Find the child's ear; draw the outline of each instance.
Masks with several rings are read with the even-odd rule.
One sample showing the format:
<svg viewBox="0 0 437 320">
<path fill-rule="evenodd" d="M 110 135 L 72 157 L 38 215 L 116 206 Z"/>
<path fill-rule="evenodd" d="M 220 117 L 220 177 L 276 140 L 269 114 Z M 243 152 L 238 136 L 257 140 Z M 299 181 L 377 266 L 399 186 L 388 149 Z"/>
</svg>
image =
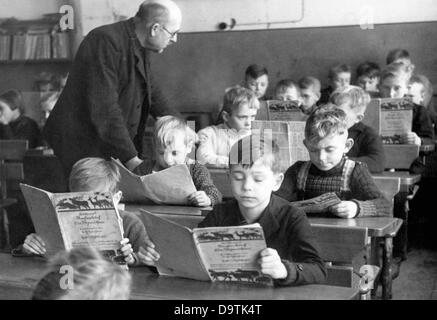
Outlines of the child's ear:
<svg viewBox="0 0 437 320">
<path fill-rule="evenodd" d="M 230 116 L 226 111 L 222 111 L 222 118 L 225 123 L 229 121 Z"/>
<path fill-rule="evenodd" d="M 279 188 L 280 188 L 284 178 L 284 174 L 282 173 L 278 173 L 280 174 L 274 174 L 275 183 L 274 186 L 272 190 L 275 191 L 279 190 Z"/>
<path fill-rule="evenodd" d="M 345 148 L 345 154 L 347 154 L 353 146 L 354 144 L 354 140 L 352 138 L 348 138 L 346 141 Z"/>
</svg>

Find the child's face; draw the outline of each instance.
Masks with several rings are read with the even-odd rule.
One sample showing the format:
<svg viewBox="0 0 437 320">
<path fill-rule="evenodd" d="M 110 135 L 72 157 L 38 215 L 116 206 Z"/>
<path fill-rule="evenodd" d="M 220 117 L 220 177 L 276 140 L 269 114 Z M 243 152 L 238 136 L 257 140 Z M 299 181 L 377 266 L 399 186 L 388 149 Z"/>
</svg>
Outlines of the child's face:
<svg viewBox="0 0 437 320">
<path fill-rule="evenodd" d="M 333 168 L 339 164 L 342 159 L 343 155 L 349 151 L 353 144 L 353 140 L 346 138 L 348 134 L 346 130 L 343 134 L 334 133 L 327 136 L 321 140 L 309 141 L 305 139 L 304 143 L 309 153 L 311 162 L 321 171 L 327 171 Z"/>
<path fill-rule="evenodd" d="M 352 127 L 353 125 L 362 121 L 364 117 L 365 109 L 360 107 L 355 108 L 351 108 L 351 103 L 350 105 L 349 101 L 338 106 L 338 108 L 343 110 L 345 112 L 346 116 L 346 120 L 348 128 L 348 129 Z"/>
<path fill-rule="evenodd" d="M 0 123 L 4 125 L 8 125 L 11 122 L 15 120 L 19 117 L 20 113 L 20 111 L 18 109 L 12 110 L 8 104 L 2 101 L 0 101 Z"/>
<path fill-rule="evenodd" d="M 283 174 L 274 173 L 270 168 L 261 161 L 257 161 L 249 168 L 245 168 L 240 164 L 230 166 L 230 178 L 232 191 L 234 196 L 237 200 L 240 208 L 248 210 L 261 209 L 257 212 L 262 212 L 269 203 L 272 191 L 278 191 L 283 179 Z"/>
<path fill-rule="evenodd" d="M 313 87 L 309 87 L 311 88 L 301 89 L 302 106 L 304 110 L 308 110 L 314 106 L 317 102 L 319 100 L 320 96 L 317 92 L 313 90 Z"/>
<path fill-rule="evenodd" d="M 357 80 L 357 85 L 367 92 L 376 92 L 378 91 L 379 79 L 378 77 L 373 77 L 371 78 L 367 76 L 359 76 Z"/>
<path fill-rule="evenodd" d="M 337 74 L 332 81 L 332 86 L 334 90 L 342 90 L 349 86 L 350 85 L 351 77 L 351 73 L 347 72 L 341 72 Z"/>
<path fill-rule="evenodd" d="M 250 130 L 252 121 L 254 121 L 257 113 L 257 109 L 253 108 L 249 108 L 249 103 L 243 103 L 237 109 L 232 111 L 230 115 L 224 111 L 223 117 L 225 122 L 230 128 L 238 131 L 243 130 Z"/>
<path fill-rule="evenodd" d="M 185 141 L 186 137 L 186 134 L 180 130 L 178 130 L 173 133 L 172 141 L 166 148 L 159 147 L 155 149 L 156 160 L 159 166 L 164 169 L 180 164 L 184 164 L 186 160 L 187 156 L 191 151 L 192 146 L 186 145 Z"/>
<path fill-rule="evenodd" d="M 409 58 L 399 58 L 392 62 L 395 63 L 399 63 L 404 65 L 405 66 L 405 70 L 410 78 L 413 73 L 415 68 L 415 66 Z"/>
<path fill-rule="evenodd" d="M 404 76 L 391 76 L 386 78 L 382 81 L 382 82 L 379 87 L 380 93 L 382 98 L 403 98 L 408 92 L 407 82 L 407 78 Z"/>
<path fill-rule="evenodd" d="M 408 94 L 412 99 L 413 103 L 420 105 L 422 105 L 424 101 L 424 87 L 422 83 L 419 83 L 415 82 L 417 83 L 413 83 L 408 86 Z"/>
<path fill-rule="evenodd" d="M 281 90 L 276 93 L 276 98 L 277 100 L 286 101 L 300 101 L 300 95 L 298 91 L 295 87 L 288 87 L 286 88 Z"/>
<path fill-rule="evenodd" d="M 254 92 L 256 96 L 258 99 L 262 98 L 265 94 L 269 83 L 267 75 L 263 75 L 255 79 L 250 77 L 246 77 L 246 87 Z"/>
</svg>

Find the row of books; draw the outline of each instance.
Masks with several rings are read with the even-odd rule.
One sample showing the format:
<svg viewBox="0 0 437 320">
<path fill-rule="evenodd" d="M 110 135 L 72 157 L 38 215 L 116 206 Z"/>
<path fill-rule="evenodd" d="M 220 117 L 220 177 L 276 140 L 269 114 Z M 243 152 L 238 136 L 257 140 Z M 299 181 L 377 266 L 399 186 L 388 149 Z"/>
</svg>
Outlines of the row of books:
<svg viewBox="0 0 437 320">
<path fill-rule="evenodd" d="M 27 34 L 5 35 L 0 35 L 0 61 L 17 60 L 24 60 L 55 59 L 67 59 L 70 57 L 69 42 L 68 35 L 64 33 L 55 33 L 51 34 L 47 33 L 36 34 L 26 33 Z"/>
</svg>

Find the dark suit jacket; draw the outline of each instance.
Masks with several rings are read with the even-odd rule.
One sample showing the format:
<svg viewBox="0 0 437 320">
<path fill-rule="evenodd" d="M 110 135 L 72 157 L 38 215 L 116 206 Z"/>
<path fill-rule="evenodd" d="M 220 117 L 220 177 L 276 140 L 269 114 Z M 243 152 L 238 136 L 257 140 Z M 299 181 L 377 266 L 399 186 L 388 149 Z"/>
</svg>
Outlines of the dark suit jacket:
<svg viewBox="0 0 437 320">
<path fill-rule="evenodd" d="M 79 48 L 65 87 L 44 128 L 44 135 L 56 154 L 60 159 L 67 173 L 76 161 L 85 157 L 94 156 L 107 158 L 111 156 L 125 162 L 141 153 L 141 149 L 147 116 L 150 112 L 154 117 L 167 114 L 177 114 L 168 108 L 164 99 L 151 78 L 148 53 L 140 44 L 135 33 L 133 18 L 97 28 L 91 31 L 84 39 Z"/>
</svg>

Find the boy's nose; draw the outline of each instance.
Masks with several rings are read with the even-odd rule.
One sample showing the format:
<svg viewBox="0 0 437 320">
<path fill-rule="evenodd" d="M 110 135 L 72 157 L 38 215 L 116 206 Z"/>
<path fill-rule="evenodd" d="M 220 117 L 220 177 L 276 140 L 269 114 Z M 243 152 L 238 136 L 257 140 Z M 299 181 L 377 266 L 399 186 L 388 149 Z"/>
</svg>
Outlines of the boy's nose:
<svg viewBox="0 0 437 320">
<path fill-rule="evenodd" d="M 248 178 L 244 180 L 243 185 L 243 189 L 244 191 L 248 191 L 253 189 L 253 184 L 250 178 Z"/>
</svg>

